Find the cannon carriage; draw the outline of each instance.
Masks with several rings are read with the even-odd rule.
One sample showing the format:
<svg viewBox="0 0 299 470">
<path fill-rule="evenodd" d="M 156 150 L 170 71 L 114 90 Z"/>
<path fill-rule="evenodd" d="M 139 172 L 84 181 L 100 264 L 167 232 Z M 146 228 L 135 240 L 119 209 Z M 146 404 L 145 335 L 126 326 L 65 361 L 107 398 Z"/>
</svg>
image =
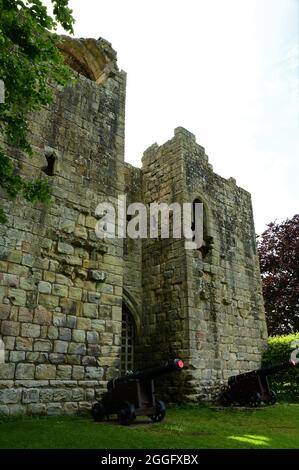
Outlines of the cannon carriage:
<svg viewBox="0 0 299 470">
<path fill-rule="evenodd" d="M 102 399 L 93 405 L 91 412 L 95 421 L 102 421 L 115 414 L 117 415 L 120 423 L 125 425 L 130 424 L 135 420 L 136 416 L 147 416 L 154 422 L 160 422 L 165 418 L 166 408 L 164 402 L 155 398 L 154 379 L 159 376 L 183 369 L 185 363 L 180 359 L 176 359 L 167 361 L 164 365 L 157 367 L 148 369 L 134 373 L 127 373 L 126 375 L 110 380 L 107 385 L 108 391 L 103 395 Z"/>
<path fill-rule="evenodd" d="M 286 362 L 259 369 L 233 376 L 228 378 L 228 384 L 224 389 L 220 397 L 220 404 L 224 406 L 236 405 L 243 406 L 249 406 L 254 407 L 259 406 L 263 403 L 267 405 L 273 405 L 276 401 L 276 395 L 274 391 L 270 389 L 268 378 L 269 375 L 277 373 L 295 367 L 296 363 L 291 360 Z"/>
</svg>

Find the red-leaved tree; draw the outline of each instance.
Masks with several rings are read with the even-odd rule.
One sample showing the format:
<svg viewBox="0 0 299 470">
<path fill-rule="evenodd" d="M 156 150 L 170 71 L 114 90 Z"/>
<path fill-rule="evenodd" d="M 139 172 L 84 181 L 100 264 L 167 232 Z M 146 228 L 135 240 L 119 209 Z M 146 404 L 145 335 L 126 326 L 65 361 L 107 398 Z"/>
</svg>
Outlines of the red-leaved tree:
<svg viewBox="0 0 299 470">
<path fill-rule="evenodd" d="M 268 225 L 268 229 L 259 237 L 258 244 L 258 248 L 262 278 L 266 317 L 269 335 L 290 333 L 299 331 L 299 214 L 296 214 L 292 219 L 288 219 L 280 224 L 273 222 Z"/>
</svg>

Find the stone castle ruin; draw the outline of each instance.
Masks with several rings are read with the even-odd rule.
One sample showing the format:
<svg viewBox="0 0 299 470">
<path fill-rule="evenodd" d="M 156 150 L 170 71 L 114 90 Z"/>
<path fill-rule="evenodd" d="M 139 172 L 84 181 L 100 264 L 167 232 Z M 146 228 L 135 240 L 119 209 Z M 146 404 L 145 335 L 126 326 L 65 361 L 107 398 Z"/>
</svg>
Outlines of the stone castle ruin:
<svg viewBox="0 0 299 470">
<path fill-rule="evenodd" d="M 267 336 L 250 194 L 236 185 L 234 178 L 225 179 L 215 174 L 203 147 L 197 143 L 193 134 L 181 127 L 175 129 L 173 138 L 161 146 L 154 144 L 143 153 L 141 169 L 124 162 L 125 102 L 126 74 L 118 69 L 115 51 L 106 40 L 64 38 L 62 49 L 66 62 L 78 73 L 76 84 L 65 88 L 53 87 L 55 98 L 53 104 L 30 117 L 33 158 L 25 158 L 18 149 L 7 148 L 23 176 L 48 179 L 51 190 L 52 203 L 31 205 L 22 199 L 11 201 L 3 190 L 0 194 L 8 222 L 0 227 L 0 334 L 5 346 L 5 362 L 0 364 L 0 413 L 27 413 L 70 414 L 89 409 L 105 389 L 107 381 L 128 369 L 152 365 L 177 356 L 184 360 L 186 367 L 175 383 L 169 382 L 167 390 L 170 398 L 209 399 L 217 394 L 220 384 L 230 375 L 258 367 Z M 202 202 L 204 209 L 204 244 L 199 250 L 185 250 L 184 239 L 97 239 L 95 231 L 97 205 L 105 200 L 116 205 L 119 194 L 127 194 L 127 203 L 138 201 L 145 203 Z"/>
</svg>

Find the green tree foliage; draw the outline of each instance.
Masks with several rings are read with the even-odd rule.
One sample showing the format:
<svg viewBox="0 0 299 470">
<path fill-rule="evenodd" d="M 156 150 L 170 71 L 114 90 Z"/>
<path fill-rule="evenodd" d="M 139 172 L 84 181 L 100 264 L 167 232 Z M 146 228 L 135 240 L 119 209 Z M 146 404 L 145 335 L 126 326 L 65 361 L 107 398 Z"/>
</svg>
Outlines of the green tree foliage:
<svg viewBox="0 0 299 470">
<path fill-rule="evenodd" d="M 267 229 L 261 236 L 258 243 L 258 248 L 262 278 L 266 315 L 268 331 L 270 335 L 276 335 L 290 333 L 299 331 L 299 215 L 297 214 L 292 219 L 288 219 L 280 224 L 274 222 L 269 224 Z"/>
<path fill-rule="evenodd" d="M 298 348 L 297 340 L 299 344 L 299 333 L 293 334 L 269 337 L 268 342 L 268 349 L 264 352 L 262 360 L 262 366 L 264 367 L 289 361 L 291 358 L 292 352 L 299 360 L 299 353 L 295 353 Z M 299 402 L 299 364 L 295 367 L 269 376 L 271 387 L 277 394 L 278 399 L 288 401 Z"/>
<path fill-rule="evenodd" d="M 62 55 L 57 47 L 59 37 L 53 32 L 59 24 L 67 31 L 72 33 L 74 20 L 71 11 L 68 6 L 68 0 L 52 0 L 54 19 L 49 15 L 47 9 L 40 0 L 0 0 L 0 80 L 4 81 L 5 91 L 5 102 L 0 104 L 0 132 L 6 139 L 7 143 L 17 147 L 29 156 L 32 152 L 30 144 L 27 116 L 29 112 L 33 112 L 50 103 L 52 99 L 52 94 L 48 83 L 52 81 L 64 86 L 72 80 L 72 74 L 69 68 L 64 64 Z M 50 199 L 46 180 L 26 180 L 19 175 L 18 169 L 13 162 L 5 152 L 4 148 L 0 146 L 0 185 L 12 199 L 21 193 L 30 202 L 39 200 L 44 202 Z M 5 215 L 0 205 L 0 223 L 5 221 Z"/>
</svg>

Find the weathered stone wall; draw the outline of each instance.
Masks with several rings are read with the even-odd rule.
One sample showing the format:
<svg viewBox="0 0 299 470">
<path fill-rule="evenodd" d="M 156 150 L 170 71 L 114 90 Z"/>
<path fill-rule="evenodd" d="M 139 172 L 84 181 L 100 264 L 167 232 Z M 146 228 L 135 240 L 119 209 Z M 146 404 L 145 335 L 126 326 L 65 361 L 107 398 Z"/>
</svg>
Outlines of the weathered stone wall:
<svg viewBox="0 0 299 470">
<path fill-rule="evenodd" d="M 171 358 L 180 357 L 188 362 L 190 345 L 189 338 L 186 257 L 186 251 L 184 247 L 184 240 L 172 238 L 172 221 L 170 218 L 170 238 L 157 238 L 143 240 L 142 255 L 142 274 L 143 296 L 142 325 L 142 343 L 139 344 L 144 362 L 148 365 Z M 182 162 L 179 157 L 181 144 L 179 136 L 177 136 L 160 147 L 156 143 L 145 151 L 142 160 L 142 183 L 144 203 L 148 205 L 153 202 L 170 204 L 174 202 L 183 203 L 184 185 L 182 170 Z M 174 374 L 168 383 L 168 394 L 172 399 L 181 398 L 186 391 L 187 381 L 178 383 Z M 155 222 L 160 224 L 160 219 Z M 147 223 L 150 225 L 150 218 Z"/>
<path fill-rule="evenodd" d="M 194 135 L 182 128 L 177 128 L 173 139 L 160 147 L 155 144 L 146 151 L 143 158 L 143 193 L 145 202 L 191 202 L 196 199 L 204 203 L 204 250 L 185 250 L 183 241 L 172 239 L 144 240 L 142 257 L 143 263 L 143 303 L 142 322 L 143 354 L 144 358 L 164 359 L 178 355 L 184 359 L 188 367 L 184 383 L 179 390 L 191 399 L 210 398 L 216 394 L 219 386 L 229 375 L 259 367 L 260 357 L 267 336 L 256 247 L 250 195 L 236 185 L 234 179 L 225 180 L 214 173 L 203 148 L 195 142 Z M 173 397 L 179 391 L 173 388 Z"/>
<path fill-rule="evenodd" d="M 137 331 L 136 332 L 138 336 L 140 332 L 140 325 L 142 306 L 142 240 L 126 237 L 124 240 L 124 269 L 123 292 L 124 300 L 133 316 L 136 326 Z M 124 194 L 126 198 L 127 207 L 132 203 L 138 202 L 142 202 L 143 198 L 142 193 L 142 174 L 140 169 L 126 163 L 125 162 L 124 173 L 125 182 L 124 189 Z M 128 224 L 131 218 L 129 214 L 126 218 L 126 224 Z"/>
<path fill-rule="evenodd" d="M 226 180 L 215 174 L 202 147 L 196 143 L 194 135 L 182 128 L 176 128 L 174 138 L 159 147 L 156 143 L 144 152 L 141 170 L 124 163 L 125 73 L 118 71 L 115 52 L 106 41 L 66 39 L 63 51 L 69 64 L 80 74 L 75 85 L 62 90 L 54 88 L 55 98 L 53 105 L 30 117 L 32 135 L 33 157 L 28 159 L 15 149 L 7 148 L 23 176 L 48 178 L 51 189 L 52 201 L 50 205 L 37 204 L 33 206 L 21 200 L 11 201 L 3 191 L 0 196 L 8 218 L 7 225 L 0 225 L 0 334 L 5 344 L 5 363 L 0 365 L 0 413 L 72 413 L 90 409 L 92 403 L 105 389 L 107 380 L 120 374 L 122 310 L 130 312 L 136 324 L 135 367 L 151 366 L 178 355 L 184 360 L 186 367 L 182 374 L 173 374 L 167 382 L 167 396 L 173 400 L 185 398 L 195 399 L 215 396 L 220 385 L 229 375 L 257 367 L 267 337 L 250 196 L 231 178 Z M 119 195 L 127 195 L 127 205 L 133 202 L 179 204 L 196 200 L 204 203 L 204 246 L 198 250 L 185 250 L 184 239 L 164 238 L 131 239 L 111 238 L 97 240 L 95 232 L 95 209 L 100 202 L 112 202 L 117 209 Z"/>
<path fill-rule="evenodd" d="M 1 192 L 1 197 L 8 219 L 7 226 L 0 226 L 0 330 L 5 346 L 6 362 L 0 365 L 0 412 L 59 413 L 71 413 L 89 408 L 91 403 L 119 368 L 123 274 L 123 248 L 121 239 L 98 241 L 95 235 L 95 208 L 102 200 L 115 202 L 118 194 L 123 192 L 125 74 L 114 69 L 113 75 L 100 85 L 80 75 L 75 85 L 62 90 L 55 90 L 55 100 L 52 106 L 31 117 L 33 157 L 24 159 L 15 150 L 11 151 L 23 175 L 47 178 L 51 186 L 52 202 L 49 206 L 26 204 L 23 200 L 11 201 Z M 47 176 L 41 171 L 47 164 L 46 157 L 55 157 L 54 176 Z"/>
<path fill-rule="evenodd" d="M 266 345 L 267 333 L 263 303 L 259 265 L 256 251 L 255 234 L 250 193 L 237 186 L 234 178 L 224 179 L 214 173 L 203 148 L 196 143 L 193 135 L 186 133 L 183 140 L 182 155 L 186 180 L 187 200 L 199 199 L 204 205 L 204 234 L 207 251 L 187 250 L 188 302 L 190 346 L 190 366 L 193 378 L 191 382 L 195 395 L 203 398 L 212 397 L 218 386 L 231 375 L 260 367 L 261 353 Z"/>
</svg>

